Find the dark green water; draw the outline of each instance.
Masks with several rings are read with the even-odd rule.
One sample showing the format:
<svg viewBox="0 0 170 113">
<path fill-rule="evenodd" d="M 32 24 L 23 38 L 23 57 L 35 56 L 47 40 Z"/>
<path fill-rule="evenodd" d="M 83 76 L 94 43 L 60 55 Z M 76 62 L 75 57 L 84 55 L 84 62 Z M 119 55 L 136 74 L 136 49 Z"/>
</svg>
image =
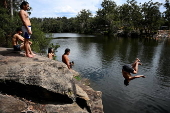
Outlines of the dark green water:
<svg viewBox="0 0 170 113">
<path fill-rule="evenodd" d="M 54 34 L 54 37 L 59 37 L 53 40 L 53 43 L 57 43 L 61 46 L 56 54 L 58 56 L 57 60 L 61 61 L 61 57 L 67 47 L 71 49 L 70 60 L 75 62 L 73 69 L 79 72 L 84 78 L 89 78 L 91 83 L 91 87 L 96 90 L 102 91 L 103 95 L 102 96 L 104 111 L 106 113 L 170 113 L 170 40 L 165 40 L 159 41 L 146 39 L 134 38 L 127 38 L 101 37 L 95 37 L 84 35 L 64 33 L 62 34 Z M 141 78 L 135 79 L 130 82 L 128 86 L 124 85 L 124 79 L 121 73 L 122 66 L 128 63 L 132 63 L 137 56 L 141 60 L 142 66 L 139 66 L 139 70 L 138 74 L 142 74 L 146 76 L 146 78 Z"/>
</svg>

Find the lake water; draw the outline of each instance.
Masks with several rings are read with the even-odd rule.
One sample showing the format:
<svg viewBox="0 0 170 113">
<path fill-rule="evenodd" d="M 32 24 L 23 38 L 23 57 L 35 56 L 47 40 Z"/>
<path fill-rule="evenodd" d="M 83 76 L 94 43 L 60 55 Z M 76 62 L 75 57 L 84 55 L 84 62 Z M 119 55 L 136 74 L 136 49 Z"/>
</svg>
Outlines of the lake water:
<svg viewBox="0 0 170 113">
<path fill-rule="evenodd" d="M 149 39 L 133 38 L 117 38 L 111 37 L 101 36 L 83 35 L 72 33 L 55 33 L 54 36 L 56 39 L 51 40 L 54 44 L 59 43 L 60 47 L 56 53 L 58 61 L 61 61 L 61 57 L 64 52 L 65 48 L 70 48 L 71 52 L 69 56 L 70 60 L 75 62 L 73 69 L 80 73 L 84 77 L 90 79 L 91 87 L 95 90 L 102 91 L 102 96 L 104 111 L 106 113 L 170 113 L 170 40 L 162 40 L 158 41 Z M 146 78 L 138 78 L 130 81 L 128 87 L 124 83 L 124 79 L 121 73 L 122 65 L 133 62 L 136 58 L 140 58 L 142 64 L 139 68 L 138 74 L 142 74 L 146 76 Z"/>
</svg>

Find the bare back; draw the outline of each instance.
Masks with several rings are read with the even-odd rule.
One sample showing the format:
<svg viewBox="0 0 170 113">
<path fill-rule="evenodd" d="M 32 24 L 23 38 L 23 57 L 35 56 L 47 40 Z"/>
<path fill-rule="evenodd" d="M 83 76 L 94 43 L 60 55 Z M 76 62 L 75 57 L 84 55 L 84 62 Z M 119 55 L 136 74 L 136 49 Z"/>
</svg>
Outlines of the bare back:
<svg viewBox="0 0 170 113">
<path fill-rule="evenodd" d="M 132 76 L 131 74 L 127 72 L 122 70 L 122 74 L 125 79 L 129 80 Z"/>
<path fill-rule="evenodd" d="M 69 60 L 68 55 L 64 54 L 62 56 L 62 62 L 66 64 L 69 64 Z"/>
<path fill-rule="evenodd" d="M 66 64 L 69 69 L 71 69 L 70 65 L 70 61 L 68 55 L 69 54 L 63 54 L 62 57 L 62 62 Z"/>
<path fill-rule="evenodd" d="M 18 45 L 18 41 L 20 40 L 20 41 L 24 42 L 24 38 L 18 34 L 14 34 L 16 35 L 13 35 L 12 40 L 12 45 Z"/>
</svg>

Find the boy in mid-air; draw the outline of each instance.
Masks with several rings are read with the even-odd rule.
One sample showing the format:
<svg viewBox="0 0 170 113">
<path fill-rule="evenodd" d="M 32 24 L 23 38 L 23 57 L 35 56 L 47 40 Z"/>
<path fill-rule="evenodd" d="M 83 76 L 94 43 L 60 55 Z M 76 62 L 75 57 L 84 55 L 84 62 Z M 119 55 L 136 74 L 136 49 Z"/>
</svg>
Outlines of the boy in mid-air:
<svg viewBox="0 0 170 113">
<path fill-rule="evenodd" d="M 138 65 L 143 65 L 139 62 L 141 61 L 137 58 L 136 59 L 132 65 L 128 64 L 124 65 L 122 68 L 122 74 L 126 81 L 129 81 L 133 79 L 142 77 L 145 78 L 145 76 L 144 75 L 140 75 L 132 76 L 131 73 L 133 74 L 137 74 L 138 70 Z"/>
</svg>

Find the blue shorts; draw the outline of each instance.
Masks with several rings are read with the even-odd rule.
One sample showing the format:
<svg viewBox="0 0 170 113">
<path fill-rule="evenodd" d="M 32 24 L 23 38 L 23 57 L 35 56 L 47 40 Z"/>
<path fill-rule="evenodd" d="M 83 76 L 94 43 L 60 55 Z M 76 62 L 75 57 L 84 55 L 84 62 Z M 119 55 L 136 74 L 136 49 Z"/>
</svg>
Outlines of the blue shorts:
<svg viewBox="0 0 170 113">
<path fill-rule="evenodd" d="M 27 39 L 30 39 L 31 36 L 28 32 L 27 28 L 24 26 L 22 26 L 23 37 Z M 29 26 L 28 27 L 31 31 L 31 26 Z"/>
<path fill-rule="evenodd" d="M 20 46 L 21 45 L 14 45 L 13 47 L 14 51 L 21 51 Z"/>
</svg>

